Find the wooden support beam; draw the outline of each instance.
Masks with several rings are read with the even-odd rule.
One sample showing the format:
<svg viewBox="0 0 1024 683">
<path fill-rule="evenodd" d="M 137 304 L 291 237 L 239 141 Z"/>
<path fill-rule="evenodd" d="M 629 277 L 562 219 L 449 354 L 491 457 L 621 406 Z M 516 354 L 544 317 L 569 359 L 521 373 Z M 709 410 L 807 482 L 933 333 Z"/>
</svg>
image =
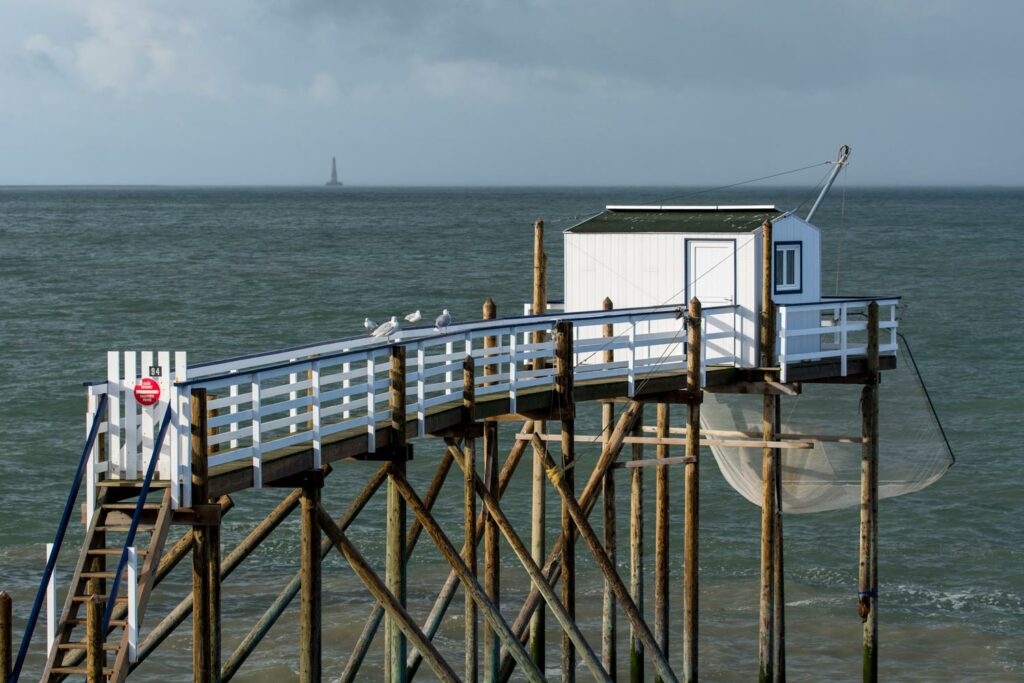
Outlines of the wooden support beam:
<svg viewBox="0 0 1024 683">
<path fill-rule="evenodd" d="M 391 622 L 405 634 L 422 653 L 438 678 L 447 683 L 459 683 L 459 677 L 448 664 L 410 616 L 401 600 L 390 591 L 383 580 L 377 575 L 341 529 L 331 518 L 321 505 L 317 508 L 318 520 L 323 530 L 373 596 L 383 605 Z"/>
<path fill-rule="evenodd" d="M 785 450 L 797 449 L 801 450 L 814 449 L 813 441 L 824 441 L 828 440 L 849 443 L 860 443 L 862 439 L 850 440 L 844 437 L 817 439 L 812 436 L 803 441 L 787 440 L 764 440 L 759 438 L 738 440 L 718 439 L 699 439 L 699 445 L 733 447 L 756 448 L 763 448 L 767 447 Z M 663 446 L 687 446 L 687 438 L 659 437 L 631 437 L 624 437 L 624 443 L 629 444 L 639 443 Z M 605 439 L 600 435 L 575 435 L 575 443 L 595 444 L 604 443 Z M 561 441 L 560 436 L 550 435 L 540 435 L 539 438 L 544 441 Z M 533 440 L 531 435 L 517 435 L 516 439 Z M 674 459 L 667 457 L 667 465 Z"/>
<path fill-rule="evenodd" d="M 564 473 L 548 455 L 545 460 L 546 472 L 549 480 L 569 509 L 573 522 L 579 530 L 595 559 L 606 580 L 613 590 L 633 628 L 637 631 L 639 637 L 649 651 L 659 679 L 669 682 L 676 682 L 676 677 L 669 664 L 664 649 L 660 647 L 638 608 L 618 574 L 617 569 L 602 546 L 600 540 L 565 480 Z"/>
<path fill-rule="evenodd" d="M 783 540 L 782 500 L 781 463 L 777 462 L 774 479 L 776 507 L 773 552 L 773 563 L 774 567 L 772 592 L 773 596 L 773 676 L 775 683 L 785 683 L 785 606 Z M 777 429 L 781 429 L 781 399 L 776 396 L 774 422 Z M 776 450 L 777 455 L 781 455 L 780 451 Z"/>
<path fill-rule="evenodd" d="M 405 479 L 395 479 L 399 491 L 443 556 L 457 573 L 466 591 L 470 594 L 497 637 L 509 647 L 530 681 L 544 681 L 544 675 L 535 665 L 502 616 L 498 607 L 487 595 L 485 590 L 462 559 L 457 551 L 424 504 Z M 467 469 L 464 459 L 460 464 Z M 474 476 L 474 485 L 480 478 Z"/>
<path fill-rule="evenodd" d="M 705 387 L 704 391 L 711 393 L 746 394 L 764 395 L 764 394 L 794 396 L 801 395 L 801 384 L 796 382 L 784 383 L 773 381 L 739 381 L 729 384 Z"/>
<path fill-rule="evenodd" d="M 644 534 L 643 521 L 644 496 L 643 491 L 643 469 L 637 468 L 632 472 L 630 494 L 630 595 L 640 612 L 644 614 L 644 562 L 643 539 Z M 630 631 L 630 683 L 644 683 L 644 653 L 643 644 L 636 629 L 631 624 Z M 632 462 L 639 462 L 643 460 L 644 444 L 633 444 L 632 449 Z M 633 429 L 634 436 L 641 433 L 643 417 L 641 412 Z"/>
<path fill-rule="evenodd" d="M 503 534 L 530 578 L 532 585 L 547 603 L 559 625 L 572 641 L 574 646 L 580 653 L 594 679 L 610 683 L 611 679 L 603 668 L 597 655 L 586 640 L 578 626 L 556 594 L 540 567 L 533 561 L 525 544 L 482 480 L 477 476 L 476 481 L 477 491 L 488 513 L 495 518 Z M 516 644 L 509 648 L 510 656 L 522 665 L 518 651 L 521 636 L 510 631 Z M 462 467 L 461 453 L 450 447 L 449 449 Z M 527 672 L 534 670 L 537 666 L 527 657 L 529 665 L 523 668 Z"/>
<path fill-rule="evenodd" d="M 546 449 L 542 443 L 539 450 L 535 445 L 533 451 L 533 464 L 531 482 L 531 558 L 539 565 L 544 561 L 546 554 L 546 489 L 542 458 Z M 544 315 L 547 310 L 547 259 L 543 244 L 544 236 L 544 222 L 538 218 L 534 226 L 533 290 L 532 315 Z M 529 645 L 531 656 L 541 671 L 545 670 L 546 635 L 545 630 L 545 611 L 542 607 L 535 612 L 529 623 Z M 532 343 L 537 344 L 544 343 L 546 335 L 544 331 L 539 330 L 532 333 Z M 532 369 L 537 370 L 545 369 L 546 364 L 544 358 L 535 358 L 532 363 Z M 537 421 L 534 426 L 534 432 L 542 434 L 547 430 L 544 421 Z"/>
<path fill-rule="evenodd" d="M 761 551 L 760 557 L 759 656 L 759 683 L 770 683 L 774 678 L 773 655 L 774 650 L 773 635 L 773 607 L 774 535 L 776 510 L 775 485 L 777 460 L 774 448 L 764 447 L 762 453 Z M 775 312 L 772 296 L 772 264 L 774 249 L 771 220 L 766 220 L 762 227 L 762 269 L 760 337 L 760 365 L 766 368 L 774 364 Z M 774 422 L 776 396 L 765 394 L 763 398 L 763 428 L 762 438 L 766 441 L 772 441 L 778 429 Z M 777 379 L 776 370 L 765 370 L 764 381 L 771 382 Z"/>
<path fill-rule="evenodd" d="M 616 618 L 617 614 L 615 590 L 606 577 L 604 584 L 602 610 L 602 663 L 614 679 L 617 673 Z M 615 479 L 610 469 L 603 479 L 602 493 L 603 511 L 604 550 L 613 567 L 616 565 L 617 546 L 616 529 L 616 502 Z M 613 427 L 614 415 L 614 404 L 606 402 L 602 404 L 602 436 L 607 436 Z M 603 337 L 608 338 L 614 337 L 614 325 L 608 324 L 603 326 Z M 614 361 L 614 350 L 606 350 L 603 354 L 603 362 L 610 363 Z M 612 310 L 613 304 L 610 298 L 606 297 L 603 302 L 603 310 Z"/>
<path fill-rule="evenodd" d="M 406 464 L 403 458 L 389 463 L 386 509 L 385 581 L 388 589 L 404 608 L 406 604 L 406 554 L 405 541 L 407 529 L 405 503 L 398 491 L 398 482 L 405 478 Z M 405 445 L 405 407 L 406 403 L 405 362 L 405 347 L 394 346 L 391 353 L 390 386 L 391 435 L 396 445 Z M 390 617 L 385 622 L 385 678 L 390 683 L 405 683 L 407 650 L 405 631 Z"/>
<path fill-rule="evenodd" d="M 624 444 L 624 438 L 633 428 L 642 409 L 642 402 L 630 401 L 616 423 L 616 427 L 597 460 L 586 484 L 578 499 L 584 512 L 589 515 L 596 503 L 600 491 L 602 479 L 617 458 Z M 527 596 L 513 625 L 513 630 L 522 639 L 531 618 L 542 602 L 542 589 L 534 585 Z M 550 549 L 547 559 L 543 567 L 543 574 L 549 585 L 554 586 L 562 575 L 561 552 L 564 537 L 560 534 Z M 504 652 L 501 672 L 503 681 L 507 681 L 512 671 L 512 663 L 508 654 Z"/>
<path fill-rule="evenodd" d="M 562 468 L 568 489 L 574 492 L 575 441 L 575 406 L 573 400 L 573 327 L 571 322 L 559 322 L 556 328 L 555 345 L 556 367 L 556 390 L 558 406 L 561 413 L 561 442 Z M 563 500 L 561 508 L 561 528 L 563 541 L 561 557 L 562 571 L 562 600 L 570 619 L 576 619 L 575 529 L 567 503 Z M 563 683 L 573 683 L 575 679 L 576 661 L 573 643 L 568 633 L 563 633 L 561 665 Z"/>
<path fill-rule="evenodd" d="M 320 528 L 316 518 L 321 496 L 321 487 L 311 484 L 301 490 L 300 553 L 300 622 L 299 645 L 299 680 L 303 683 L 315 683 L 321 680 L 322 657 L 321 653 L 322 631 L 321 606 L 321 568 L 320 547 L 321 541 Z"/>
<path fill-rule="evenodd" d="M 471 573 L 477 576 L 476 529 L 476 505 L 475 482 L 476 472 L 475 449 L 475 439 L 468 435 L 463 441 L 462 449 L 465 464 L 463 468 L 464 544 L 465 561 Z M 464 625 L 465 681 L 475 683 L 478 679 L 478 645 L 477 641 L 478 623 L 476 604 L 470 592 L 466 590 L 464 605 Z M 467 356 L 464 362 L 463 403 L 467 421 L 472 420 L 475 413 L 474 370 L 473 356 Z M 446 457 L 451 457 L 446 450 Z"/>
<path fill-rule="evenodd" d="M 656 635 L 658 647 L 664 652 L 668 652 L 669 642 L 669 546 L 670 542 L 669 527 L 669 467 L 660 465 L 656 468 L 655 491 L 655 557 L 654 580 L 654 631 Z M 657 403 L 657 437 L 661 441 L 656 447 L 656 460 L 666 460 L 670 457 L 669 446 L 662 441 L 669 437 L 670 418 L 669 403 Z M 664 683 L 664 679 L 657 673 L 655 679 L 656 683 Z"/>
<path fill-rule="evenodd" d="M 495 521 L 488 516 L 485 523 L 484 540 L 484 588 L 489 599 L 496 605 L 500 605 L 500 580 L 499 531 Z M 492 421 L 484 422 L 483 442 L 484 468 L 484 480 L 492 493 L 497 492 L 497 476 L 498 424 Z M 496 681 L 500 657 L 501 643 L 496 632 L 486 623 L 483 628 L 484 682 L 489 683 Z M 496 304 L 489 297 L 483 304 L 483 316 L 485 320 L 494 319 L 497 315 Z M 495 336 L 486 336 L 484 340 L 484 349 L 492 349 L 500 346 L 500 340 Z M 498 365 L 488 364 L 484 368 L 484 377 L 495 374 L 499 371 Z"/>
<path fill-rule="evenodd" d="M 431 640 L 440 627 L 441 623 L 457 589 L 459 581 L 453 569 L 449 574 L 424 624 L 424 631 Z M 510 451 L 499 475 L 498 499 L 500 499 L 508 485 L 526 449 L 528 442 L 522 441 L 516 441 Z M 410 655 L 408 663 L 409 677 L 413 678 L 422 660 L 421 656 L 414 650 Z M 475 535 L 476 543 L 480 542 L 483 536 L 485 520 L 487 515 L 485 510 L 477 517 Z M 532 428 L 533 422 L 523 425 L 522 431 L 527 432 Z M 450 449 L 458 445 L 452 440 L 447 438 L 446 442 Z M 461 553 L 465 554 L 467 549 L 463 548 Z"/>
<path fill-rule="evenodd" d="M 222 669 L 222 682 L 227 683 L 234 675 L 281 615 L 300 590 L 301 573 L 300 569 L 243 639 Z M 337 523 L 342 530 L 347 529 L 387 478 L 387 464 L 378 468 L 350 504 Z M 320 547 L 320 555 L 321 561 L 329 553 L 332 546 L 330 539 L 322 539 Z M 301 495 L 301 491 L 297 491 L 292 493 L 297 497 Z"/>
<path fill-rule="evenodd" d="M 102 617 L 104 606 L 102 598 L 97 595 L 92 595 L 86 603 L 86 677 L 87 683 L 106 683 L 106 677 L 104 673 L 106 656 L 103 646 Z"/>
<path fill-rule="evenodd" d="M 877 302 L 872 301 L 868 308 L 868 325 L 867 360 L 869 381 L 863 387 L 861 400 L 863 442 L 861 468 L 860 555 L 858 579 L 859 601 L 859 611 L 863 624 L 862 677 L 865 683 L 878 681 L 878 633 L 877 629 L 878 581 L 877 573 L 878 535 L 878 472 L 879 406 L 878 383 L 880 378 L 879 363 L 879 315 Z"/>
<path fill-rule="evenodd" d="M 209 680 L 215 683 L 220 683 L 222 631 L 221 606 L 221 528 L 219 524 L 206 527 L 207 559 L 207 577 L 206 582 L 209 591 L 207 612 L 209 616 Z"/>
<path fill-rule="evenodd" d="M 8 681 L 13 667 L 13 631 L 12 600 L 10 595 L 5 591 L 0 591 L 0 681 Z"/>
<path fill-rule="evenodd" d="M 684 479 L 684 540 L 683 623 L 683 680 L 687 683 L 698 681 L 698 640 L 699 525 L 699 448 L 701 403 L 695 402 L 688 405 Z M 693 297 L 688 306 L 687 335 L 687 387 L 691 392 L 700 391 L 701 346 L 702 312 L 701 303 Z"/>
<path fill-rule="evenodd" d="M 192 527 L 193 547 L 192 595 L 193 601 L 192 629 L 193 675 L 195 683 L 209 683 L 219 678 L 219 669 L 215 674 L 213 666 L 214 629 L 219 630 L 219 624 L 214 624 L 212 620 L 219 617 L 219 608 L 216 614 L 211 613 L 215 598 L 211 578 L 212 540 L 210 534 L 211 526 L 197 525 Z M 203 388 L 193 388 L 191 394 L 191 413 L 192 489 L 193 501 L 197 504 L 208 504 L 208 428 L 207 391 Z"/>
</svg>

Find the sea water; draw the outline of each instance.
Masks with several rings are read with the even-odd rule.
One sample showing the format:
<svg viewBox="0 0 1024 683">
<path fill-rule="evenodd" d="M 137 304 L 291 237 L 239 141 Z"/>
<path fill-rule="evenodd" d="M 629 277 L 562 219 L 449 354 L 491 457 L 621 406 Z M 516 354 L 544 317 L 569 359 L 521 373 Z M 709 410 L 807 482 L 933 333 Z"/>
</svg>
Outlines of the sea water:
<svg viewBox="0 0 1024 683">
<path fill-rule="evenodd" d="M 478 319 L 483 298 L 494 297 L 500 315 L 517 315 L 531 295 L 533 219 L 546 219 L 551 299 L 561 294 L 561 231 L 610 203 L 769 203 L 805 211 L 815 196 L 811 188 L 747 188 L 699 194 L 675 188 L 124 188 L 0 188 L 0 587 L 14 597 L 17 635 L 21 633 L 84 438 L 84 381 L 104 378 L 107 350 L 186 350 L 194 361 L 358 334 L 365 316 L 379 320 L 421 309 L 428 320 L 447 307 L 456 320 Z M 836 188 L 814 219 L 823 232 L 824 293 L 846 295 L 901 295 L 904 303 L 902 322 L 958 460 L 941 481 L 922 492 L 880 504 L 880 666 L 884 680 L 1024 680 L 1024 461 L 1018 433 L 1024 376 L 1024 271 L 1022 267 L 1024 190 Z M 856 610 L 858 510 L 785 517 L 786 641 L 789 680 L 854 680 L 859 677 L 861 626 Z M 725 485 L 711 457 L 702 458 L 700 650 L 702 676 L 708 680 L 749 681 L 756 672 L 759 510 Z M 224 660 L 298 567 L 297 520 L 293 516 L 225 582 L 223 600 Z M 323 568 L 324 680 L 338 676 L 372 604 L 366 590 L 334 553 Z M 238 673 L 237 681 L 280 681 L 297 675 L 297 601 Z M 448 571 L 426 536 L 416 550 L 409 593 L 410 611 L 422 621 Z M 681 663 L 682 481 L 672 472 L 671 661 Z M 187 622 L 134 676 L 147 682 L 190 678 L 190 635 Z M 225 553 L 282 497 L 282 490 L 239 492 L 223 526 Z M 599 648 L 601 580 L 585 547 L 579 544 L 579 617 L 589 641 Z M 369 463 L 340 463 L 324 490 L 324 505 L 338 516 L 375 466 Z M 354 543 L 381 570 L 382 495 L 377 497 L 349 530 Z M 143 628 L 143 636 L 189 589 L 189 562 L 185 561 L 154 594 Z M 528 584 L 508 546 L 502 553 L 503 612 L 511 622 Z M 435 513 L 452 538 L 461 538 L 461 484 L 453 473 Z M 510 488 L 504 506 L 525 535 L 529 511 L 529 463 L 525 463 Z M 436 442 L 418 442 L 409 475 L 422 493 L 442 452 Z M 436 641 L 452 662 L 461 662 L 461 603 L 457 598 Z M 77 519 L 64 549 L 57 585 L 65 588 L 83 533 Z M 627 482 L 619 483 L 620 565 L 627 572 Z M 46 628 L 39 624 L 27 673 L 38 675 Z M 381 678 L 380 638 L 363 669 L 366 681 Z M 627 621 L 619 615 L 620 665 L 627 665 Z M 597 426 L 593 406 L 582 408 L 581 434 Z M 557 665 L 557 632 L 550 630 L 548 666 Z M 596 453 L 580 447 L 583 474 Z M 554 493 L 549 498 L 550 525 L 558 525 Z M 653 516 L 649 515 L 647 548 L 652 550 Z M 513 443 L 508 430 L 502 433 L 502 451 Z"/>
</svg>

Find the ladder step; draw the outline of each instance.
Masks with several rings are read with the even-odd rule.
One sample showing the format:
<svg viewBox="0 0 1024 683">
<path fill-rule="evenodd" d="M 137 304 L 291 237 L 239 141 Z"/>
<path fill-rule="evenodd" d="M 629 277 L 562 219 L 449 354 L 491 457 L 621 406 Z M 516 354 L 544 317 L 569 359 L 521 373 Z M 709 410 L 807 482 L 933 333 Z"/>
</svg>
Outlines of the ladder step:
<svg viewBox="0 0 1024 683">
<path fill-rule="evenodd" d="M 125 533 L 130 530 L 130 526 L 126 525 L 117 525 L 113 526 L 100 526 L 96 527 L 96 531 L 113 532 L 120 532 Z M 149 524 L 139 524 L 136 531 L 146 533 L 151 532 L 155 529 L 155 525 Z"/>
<path fill-rule="evenodd" d="M 130 480 L 108 479 L 95 482 L 98 487 L 111 488 L 141 488 L 143 484 L 142 480 Z M 152 481 L 150 485 L 151 489 L 161 489 L 170 487 L 171 482 L 167 481 Z"/>
<path fill-rule="evenodd" d="M 119 556 L 123 553 L 123 548 L 95 548 L 93 549 L 87 549 L 87 555 Z M 137 555 L 142 556 L 148 554 L 147 549 L 137 549 Z"/>
<path fill-rule="evenodd" d="M 115 572 L 111 571 L 104 571 L 94 572 L 84 571 L 80 573 L 80 579 L 113 579 Z"/>
<path fill-rule="evenodd" d="M 89 601 L 93 596 L 91 595 L 76 595 L 71 599 L 76 603 L 85 603 Z M 119 603 L 123 602 L 127 603 L 127 596 L 118 596 L 117 601 Z M 109 595 L 103 594 L 97 596 L 105 601 L 109 599 Z"/>
<path fill-rule="evenodd" d="M 104 503 L 101 507 L 106 510 L 135 510 L 138 504 L 129 502 L 130 503 Z M 148 510 L 157 510 L 161 508 L 161 503 L 144 503 L 143 509 Z"/>
<path fill-rule="evenodd" d="M 109 623 L 109 627 L 124 627 L 127 625 L 127 621 L 122 619 L 111 619 Z M 67 621 L 67 625 L 86 625 L 86 618 L 72 618 Z"/>
<path fill-rule="evenodd" d="M 83 666 L 78 667 L 56 667 L 51 670 L 51 673 L 67 675 L 79 674 L 83 675 L 87 674 L 87 669 Z M 104 676 L 109 676 L 113 674 L 113 668 L 103 668 L 102 672 Z"/>
<path fill-rule="evenodd" d="M 62 643 L 58 643 L 58 648 L 62 650 L 87 650 L 87 643 L 80 641 L 74 641 L 76 642 Z M 119 651 L 120 648 L 118 644 L 114 643 L 103 643 L 102 647 L 105 651 L 112 652 Z"/>
</svg>

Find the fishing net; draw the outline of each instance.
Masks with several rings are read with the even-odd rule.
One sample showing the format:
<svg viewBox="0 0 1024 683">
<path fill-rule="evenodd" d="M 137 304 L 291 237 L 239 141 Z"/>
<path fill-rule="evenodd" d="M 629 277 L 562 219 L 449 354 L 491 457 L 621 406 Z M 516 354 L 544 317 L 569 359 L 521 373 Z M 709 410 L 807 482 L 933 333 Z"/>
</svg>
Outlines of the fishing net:
<svg viewBox="0 0 1024 683">
<path fill-rule="evenodd" d="M 781 449 L 782 511 L 789 513 L 807 513 L 858 506 L 860 502 L 860 473 L 862 446 L 858 441 L 861 433 L 860 397 L 861 385 L 803 384 L 801 395 L 781 398 L 781 431 L 784 439 L 807 443 L 796 435 L 838 437 L 847 441 L 813 441 L 813 449 Z M 879 399 L 879 497 L 886 498 L 918 491 L 937 481 L 955 460 L 905 339 L 901 335 L 896 370 L 883 371 Z M 760 435 L 762 422 L 762 396 L 756 395 L 707 394 L 702 409 L 702 427 L 708 430 L 737 431 Z M 762 448 L 711 446 L 721 472 L 730 485 L 752 503 L 761 504 Z M 729 438 L 708 433 L 708 439 Z"/>
</svg>

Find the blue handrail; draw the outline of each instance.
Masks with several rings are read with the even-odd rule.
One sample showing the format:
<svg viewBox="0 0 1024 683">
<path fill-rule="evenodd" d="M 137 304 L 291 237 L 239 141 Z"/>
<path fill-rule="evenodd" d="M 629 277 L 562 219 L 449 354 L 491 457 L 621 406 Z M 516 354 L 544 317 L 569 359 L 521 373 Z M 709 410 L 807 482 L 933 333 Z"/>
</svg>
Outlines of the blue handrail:
<svg viewBox="0 0 1024 683">
<path fill-rule="evenodd" d="M 68 527 L 87 464 L 89 455 L 95 443 L 108 399 L 108 394 L 101 394 L 86 440 L 53 543 L 53 549 L 47 560 L 44 571 L 26 626 L 25 632 L 8 683 L 16 683 L 19 679 L 44 599 L 47 586 L 53 575 L 57 558 Z"/>
<path fill-rule="evenodd" d="M 109 624 L 117 597 L 121 576 L 127 564 L 129 553 L 129 548 L 133 545 L 144 507 L 145 501 L 149 491 L 165 436 L 172 417 L 169 406 L 165 412 L 157 437 L 154 442 L 153 450 L 128 531 L 117 569 L 113 577 L 103 616 L 101 633 L 106 634 L 109 629 Z"/>
</svg>

